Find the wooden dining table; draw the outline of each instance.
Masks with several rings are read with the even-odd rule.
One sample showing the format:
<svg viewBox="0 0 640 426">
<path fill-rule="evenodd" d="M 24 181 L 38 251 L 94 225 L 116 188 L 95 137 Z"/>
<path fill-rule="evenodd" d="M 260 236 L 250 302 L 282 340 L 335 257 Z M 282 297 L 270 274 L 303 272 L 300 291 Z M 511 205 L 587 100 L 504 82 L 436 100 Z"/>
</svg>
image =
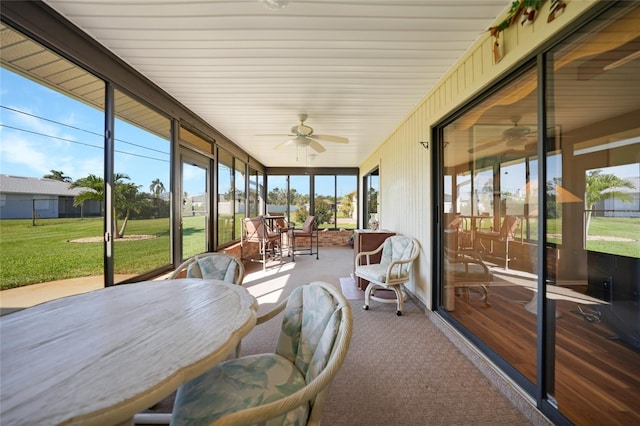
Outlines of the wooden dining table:
<svg viewBox="0 0 640 426">
<path fill-rule="evenodd" d="M 0 317 L 0 425 L 94 424 L 109 425 L 131 422 L 132 417 L 168 396 L 182 384 L 202 374 L 230 355 L 238 342 L 255 327 L 258 305 L 257 300 L 243 287 L 216 280 L 180 279 L 142 282 L 115 286 L 51 301 Z"/>
</svg>

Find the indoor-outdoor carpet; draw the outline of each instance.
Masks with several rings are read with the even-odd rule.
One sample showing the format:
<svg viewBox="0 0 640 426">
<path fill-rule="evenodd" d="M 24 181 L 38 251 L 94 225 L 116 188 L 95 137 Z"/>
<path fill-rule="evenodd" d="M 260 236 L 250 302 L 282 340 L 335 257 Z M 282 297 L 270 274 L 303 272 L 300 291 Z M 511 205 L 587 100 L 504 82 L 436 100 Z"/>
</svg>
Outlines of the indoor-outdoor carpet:
<svg viewBox="0 0 640 426">
<path fill-rule="evenodd" d="M 354 279 L 350 277 L 340 277 L 340 285 L 343 295 L 349 300 L 364 300 L 364 292 L 357 287 Z"/>
</svg>

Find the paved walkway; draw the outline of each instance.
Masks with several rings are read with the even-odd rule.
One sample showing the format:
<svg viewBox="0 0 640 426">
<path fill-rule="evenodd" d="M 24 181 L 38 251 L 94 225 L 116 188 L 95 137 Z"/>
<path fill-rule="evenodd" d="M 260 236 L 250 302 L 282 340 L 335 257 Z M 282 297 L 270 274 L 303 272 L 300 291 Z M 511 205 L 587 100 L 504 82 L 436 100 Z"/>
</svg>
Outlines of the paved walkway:
<svg viewBox="0 0 640 426">
<path fill-rule="evenodd" d="M 42 303 L 51 300 L 71 295 L 83 293 L 105 287 L 104 284 L 103 276 L 92 276 L 36 284 L 0 291 L 0 315 Z M 134 275 L 115 275 L 115 282 L 122 281 Z"/>
</svg>

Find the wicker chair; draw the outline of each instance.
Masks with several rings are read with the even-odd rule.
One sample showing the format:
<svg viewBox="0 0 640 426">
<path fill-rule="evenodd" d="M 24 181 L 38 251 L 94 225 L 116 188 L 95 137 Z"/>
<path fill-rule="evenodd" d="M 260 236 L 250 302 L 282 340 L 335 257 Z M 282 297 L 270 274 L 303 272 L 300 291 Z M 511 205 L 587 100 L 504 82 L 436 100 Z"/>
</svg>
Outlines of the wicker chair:
<svg viewBox="0 0 640 426">
<path fill-rule="evenodd" d="M 365 303 L 363 309 L 369 310 L 370 299 L 385 303 L 397 303 L 397 316 L 402 315 L 403 305 L 406 295 L 402 286 L 410 279 L 410 272 L 413 262 L 417 258 L 420 248 L 418 241 L 410 237 L 395 235 L 388 238 L 374 251 L 360 252 L 355 259 L 355 275 L 369 281 L 365 294 Z M 394 290 L 396 299 L 390 299 L 374 296 L 375 289 Z M 370 263 L 371 256 L 381 252 L 380 263 Z M 361 264 L 360 259 L 364 257 L 367 263 Z"/>
<path fill-rule="evenodd" d="M 183 262 L 167 279 L 188 278 L 218 279 L 231 283 L 241 285 L 245 274 L 244 264 L 237 257 L 224 253 L 214 252 L 196 255 Z"/>
<path fill-rule="evenodd" d="M 223 362 L 201 376 L 181 386 L 177 392 L 171 423 L 177 425 L 204 424 L 221 425 L 283 424 L 318 425 L 329 385 L 342 364 L 349 346 L 352 330 L 352 316 L 350 304 L 336 287 L 322 282 L 314 282 L 295 289 L 288 298 L 272 311 L 258 318 L 258 325 L 271 319 L 284 310 L 282 329 L 275 352 L 247 356 Z"/>
</svg>

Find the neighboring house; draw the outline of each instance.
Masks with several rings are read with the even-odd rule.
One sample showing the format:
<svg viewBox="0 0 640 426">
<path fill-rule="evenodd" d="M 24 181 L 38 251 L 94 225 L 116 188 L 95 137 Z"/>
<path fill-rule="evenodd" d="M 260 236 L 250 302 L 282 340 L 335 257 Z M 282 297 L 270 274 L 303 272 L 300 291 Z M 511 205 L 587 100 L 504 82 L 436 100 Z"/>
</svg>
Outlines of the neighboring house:
<svg viewBox="0 0 640 426">
<path fill-rule="evenodd" d="M 87 189 L 83 188 L 70 188 L 70 183 L 48 179 L 4 175 L 0 175 L 0 219 L 62 218 L 98 216 L 102 216 L 102 202 L 95 200 L 88 200 L 82 206 L 74 207 L 74 197 Z"/>
<path fill-rule="evenodd" d="M 640 177 L 629 177 L 624 179 L 629 181 L 633 184 L 634 188 L 612 188 L 616 191 L 626 193 L 632 198 L 632 201 L 626 201 L 613 197 L 606 198 L 596 204 L 595 209 L 594 216 L 617 217 L 640 217 Z M 611 190 L 607 190 L 606 192 L 611 192 Z"/>
</svg>

